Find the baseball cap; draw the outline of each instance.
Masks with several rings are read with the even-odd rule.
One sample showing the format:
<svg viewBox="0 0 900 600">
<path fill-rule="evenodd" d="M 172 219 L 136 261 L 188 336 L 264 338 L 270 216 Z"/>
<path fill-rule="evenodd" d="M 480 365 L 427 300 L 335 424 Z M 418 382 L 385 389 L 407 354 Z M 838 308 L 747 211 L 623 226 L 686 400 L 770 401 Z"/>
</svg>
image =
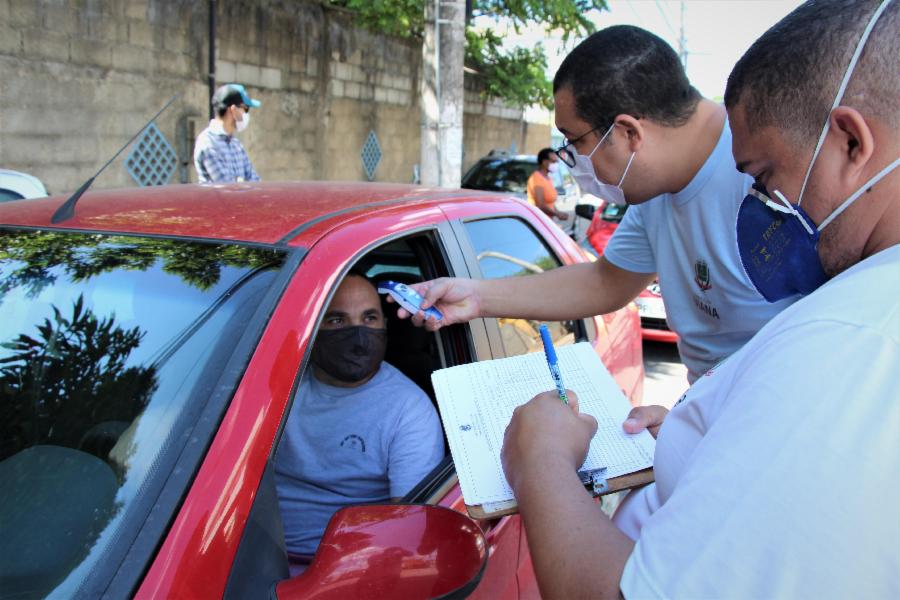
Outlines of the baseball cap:
<svg viewBox="0 0 900 600">
<path fill-rule="evenodd" d="M 219 108 L 223 108 L 233 105 L 242 104 L 254 108 L 261 106 L 261 102 L 255 99 L 250 98 L 243 85 L 231 83 L 218 87 L 213 96 L 211 102 L 214 107 Z"/>
</svg>

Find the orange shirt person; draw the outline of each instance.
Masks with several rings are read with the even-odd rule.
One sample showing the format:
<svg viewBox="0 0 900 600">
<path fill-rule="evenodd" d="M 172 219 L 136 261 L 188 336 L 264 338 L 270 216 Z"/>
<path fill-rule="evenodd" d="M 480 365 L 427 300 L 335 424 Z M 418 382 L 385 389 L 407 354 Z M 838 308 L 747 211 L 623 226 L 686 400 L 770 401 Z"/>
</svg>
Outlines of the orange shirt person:
<svg viewBox="0 0 900 600">
<path fill-rule="evenodd" d="M 567 213 L 556 210 L 554 205 L 557 198 L 557 192 L 553 182 L 550 178 L 550 173 L 556 171 L 557 157 L 551 148 L 544 148 L 537 154 L 538 167 L 527 181 L 527 194 L 528 202 L 536 207 L 549 216 L 564 220 L 568 219 Z"/>
</svg>

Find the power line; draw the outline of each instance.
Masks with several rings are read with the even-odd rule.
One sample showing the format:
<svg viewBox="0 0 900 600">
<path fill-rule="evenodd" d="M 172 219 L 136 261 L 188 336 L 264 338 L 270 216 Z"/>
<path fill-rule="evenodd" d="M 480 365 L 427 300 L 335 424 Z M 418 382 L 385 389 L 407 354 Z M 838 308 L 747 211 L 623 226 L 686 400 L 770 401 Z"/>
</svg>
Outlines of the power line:
<svg viewBox="0 0 900 600">
<path fill-rule="evenodd" d="M 676 40 L 678 37 L 673 28 L 671 24 L 667 15 L 660 4 L 659 0 L 655 0 L 655 4 L 662 17 L 663 17 L 664 23 L 671 34 Z"/>
</svg>

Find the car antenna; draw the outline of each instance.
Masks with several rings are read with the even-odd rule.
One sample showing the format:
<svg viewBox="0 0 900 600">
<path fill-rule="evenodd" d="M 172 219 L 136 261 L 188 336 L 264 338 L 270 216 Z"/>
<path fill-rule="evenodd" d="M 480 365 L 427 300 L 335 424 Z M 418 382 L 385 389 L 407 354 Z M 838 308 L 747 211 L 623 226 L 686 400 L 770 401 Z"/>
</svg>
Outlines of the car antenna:
<svg viewBox="0 0 900 600">
<path fill-rule="evenodd" d="M 51 218 L 51 223 L 56 224 L 67 220 L 73 217 L 76 203 L 92 184 L 97 177 L 151 124 L 181 95 L 175 94 L 156 115 L 149 120 L 146 124 L 101 167 L 95 175 L 90 178 L 57 209 Z"/>
</svg>

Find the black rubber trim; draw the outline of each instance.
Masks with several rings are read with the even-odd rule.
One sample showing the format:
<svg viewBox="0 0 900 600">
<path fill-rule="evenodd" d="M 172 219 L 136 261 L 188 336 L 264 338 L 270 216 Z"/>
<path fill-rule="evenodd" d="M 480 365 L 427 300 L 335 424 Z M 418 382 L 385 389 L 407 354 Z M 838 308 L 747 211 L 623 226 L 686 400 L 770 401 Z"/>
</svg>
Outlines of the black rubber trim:
<svg viewBox="0 0 900 600">
<path fill-rule="evenodd" d="M 289 565 L 272 461 L 268 461 L 256 493 L 228 578 L 223 595 L 223 600 L 243 600 L 249 598 L 264 598 L 275 585 L 289 578 Z"/>
<path fill-rule="evenodd" d="M 428 474 L 401 499 L 400 503 L 425 503 L 456 471 L 451 455 L 448 453 Z"/>
</svg>

